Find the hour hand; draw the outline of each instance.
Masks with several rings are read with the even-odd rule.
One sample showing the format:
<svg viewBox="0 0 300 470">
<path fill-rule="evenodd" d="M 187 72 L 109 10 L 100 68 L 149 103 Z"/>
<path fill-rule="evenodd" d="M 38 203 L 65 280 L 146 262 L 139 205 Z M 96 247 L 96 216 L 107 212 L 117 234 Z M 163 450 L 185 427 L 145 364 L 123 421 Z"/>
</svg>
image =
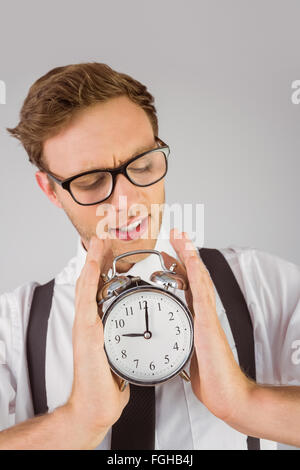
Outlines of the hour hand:
<svg viewBox="0 0 300 470">
<path fill-rule="evenodd" d="M 131 333 L 127 334 L 122 334 L 122 336 L 131 337 L 144 337 L 144 333 L 140 334 L 136 333 Z"/>
</svg>

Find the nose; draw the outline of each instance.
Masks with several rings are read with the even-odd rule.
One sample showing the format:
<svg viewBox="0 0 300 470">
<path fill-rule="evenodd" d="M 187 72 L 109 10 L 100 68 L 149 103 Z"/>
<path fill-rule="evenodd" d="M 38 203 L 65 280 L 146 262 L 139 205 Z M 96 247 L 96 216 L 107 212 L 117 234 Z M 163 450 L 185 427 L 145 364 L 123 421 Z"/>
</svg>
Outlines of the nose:
<svg viewBox="0 0 300 470">
<path fill-rule="evenodd" d="M 121 174 L 117 175 L 114 189 L 110 199 L 110 202 L 114 207 L 117 212 L 121 212 L 124 211 L 128 212 L 132 204 L 136 204 L 141 202 L 141 188 L 135 185 L 128 180 L 125 175 Z"/>
</svg>

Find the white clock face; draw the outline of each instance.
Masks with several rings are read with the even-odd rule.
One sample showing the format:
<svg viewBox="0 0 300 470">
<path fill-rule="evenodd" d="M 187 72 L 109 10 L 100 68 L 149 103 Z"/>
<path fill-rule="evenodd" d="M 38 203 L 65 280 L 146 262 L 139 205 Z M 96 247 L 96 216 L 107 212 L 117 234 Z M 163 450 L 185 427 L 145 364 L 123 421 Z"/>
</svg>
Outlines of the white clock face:
<svg viewBox="0 0 300 470">
<path fill-rule="evenodd" d="M 158 383 L 166 380 L 180 371 L 190 356 L 193 342 L 193 332 L 192 321 L 184 306 L 172 296 L 166 292 L 153 288 L 140 288 L 132 292 L 127 293 L 108 309 L 104 316 L 104 337 L 105 349 L 111 366 L 118 374 L 130 381 L 137 383 Z M 148 328 L 145 320 L 148 313 Z"/>
</svg>

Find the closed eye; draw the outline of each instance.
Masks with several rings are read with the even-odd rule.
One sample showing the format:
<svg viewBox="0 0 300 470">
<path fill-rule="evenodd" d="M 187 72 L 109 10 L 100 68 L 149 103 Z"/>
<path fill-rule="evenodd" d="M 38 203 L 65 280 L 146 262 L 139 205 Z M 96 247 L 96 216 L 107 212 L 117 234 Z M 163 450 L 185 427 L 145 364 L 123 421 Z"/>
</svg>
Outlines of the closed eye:
<svg viewBox="0 0 300 470">
<path fill-rule="evenodd" d="M 133 168 L 131 167 L 129 168 L 130 172 L 140 173 L 143 172 L 151 170 L 152 165 L 149 164 L 149 165 L 141 167 Z"/>
<path fill-rule="evenodd" d="M 106 182 L 108 177 L 110 178 L 110 177 L 109 173 L 103 173 L 101 174 L 96 174 L 84 175 L 81 177 L 73 181 L 72 184 L 73 187 L 82 190 L 91 190 L 105 183 Z"/>
</svg>

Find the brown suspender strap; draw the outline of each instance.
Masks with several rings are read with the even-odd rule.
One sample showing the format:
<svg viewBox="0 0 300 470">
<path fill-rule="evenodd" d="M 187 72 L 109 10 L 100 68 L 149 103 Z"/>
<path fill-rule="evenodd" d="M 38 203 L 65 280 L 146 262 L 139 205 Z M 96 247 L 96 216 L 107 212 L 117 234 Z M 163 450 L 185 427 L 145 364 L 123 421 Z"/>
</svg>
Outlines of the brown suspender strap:
<svg viewBox="0 0 300 470">
<path fill-rule="evenodd" d="M 27 356 L 29 377 L 30 381 L 33 405 L 35 415 L 43 414 L 48 412 L 45 375 L 46 355 L 46 347 L 48 320 L 51 308 L 54 284 L 54 279 L 43 285 L 37 286 L 34 291 L 31 308 L 27 333 Z"/>
<path fill-rule="evenodd" d="M 203 248 L 199 250 L 200 255 L 210 274 L 212 280 L 216 288 L 225 310 L 236 346 L 240 367 L 251 379 L 256 380 L 255 353 L 252 321 L 244 297 L 237 281 L 228 263 L 222 253 L 215 249 Z M 260 440 L 248 435 L 247 442 L 248 450 L 260 450 Z"/>
</svg>

